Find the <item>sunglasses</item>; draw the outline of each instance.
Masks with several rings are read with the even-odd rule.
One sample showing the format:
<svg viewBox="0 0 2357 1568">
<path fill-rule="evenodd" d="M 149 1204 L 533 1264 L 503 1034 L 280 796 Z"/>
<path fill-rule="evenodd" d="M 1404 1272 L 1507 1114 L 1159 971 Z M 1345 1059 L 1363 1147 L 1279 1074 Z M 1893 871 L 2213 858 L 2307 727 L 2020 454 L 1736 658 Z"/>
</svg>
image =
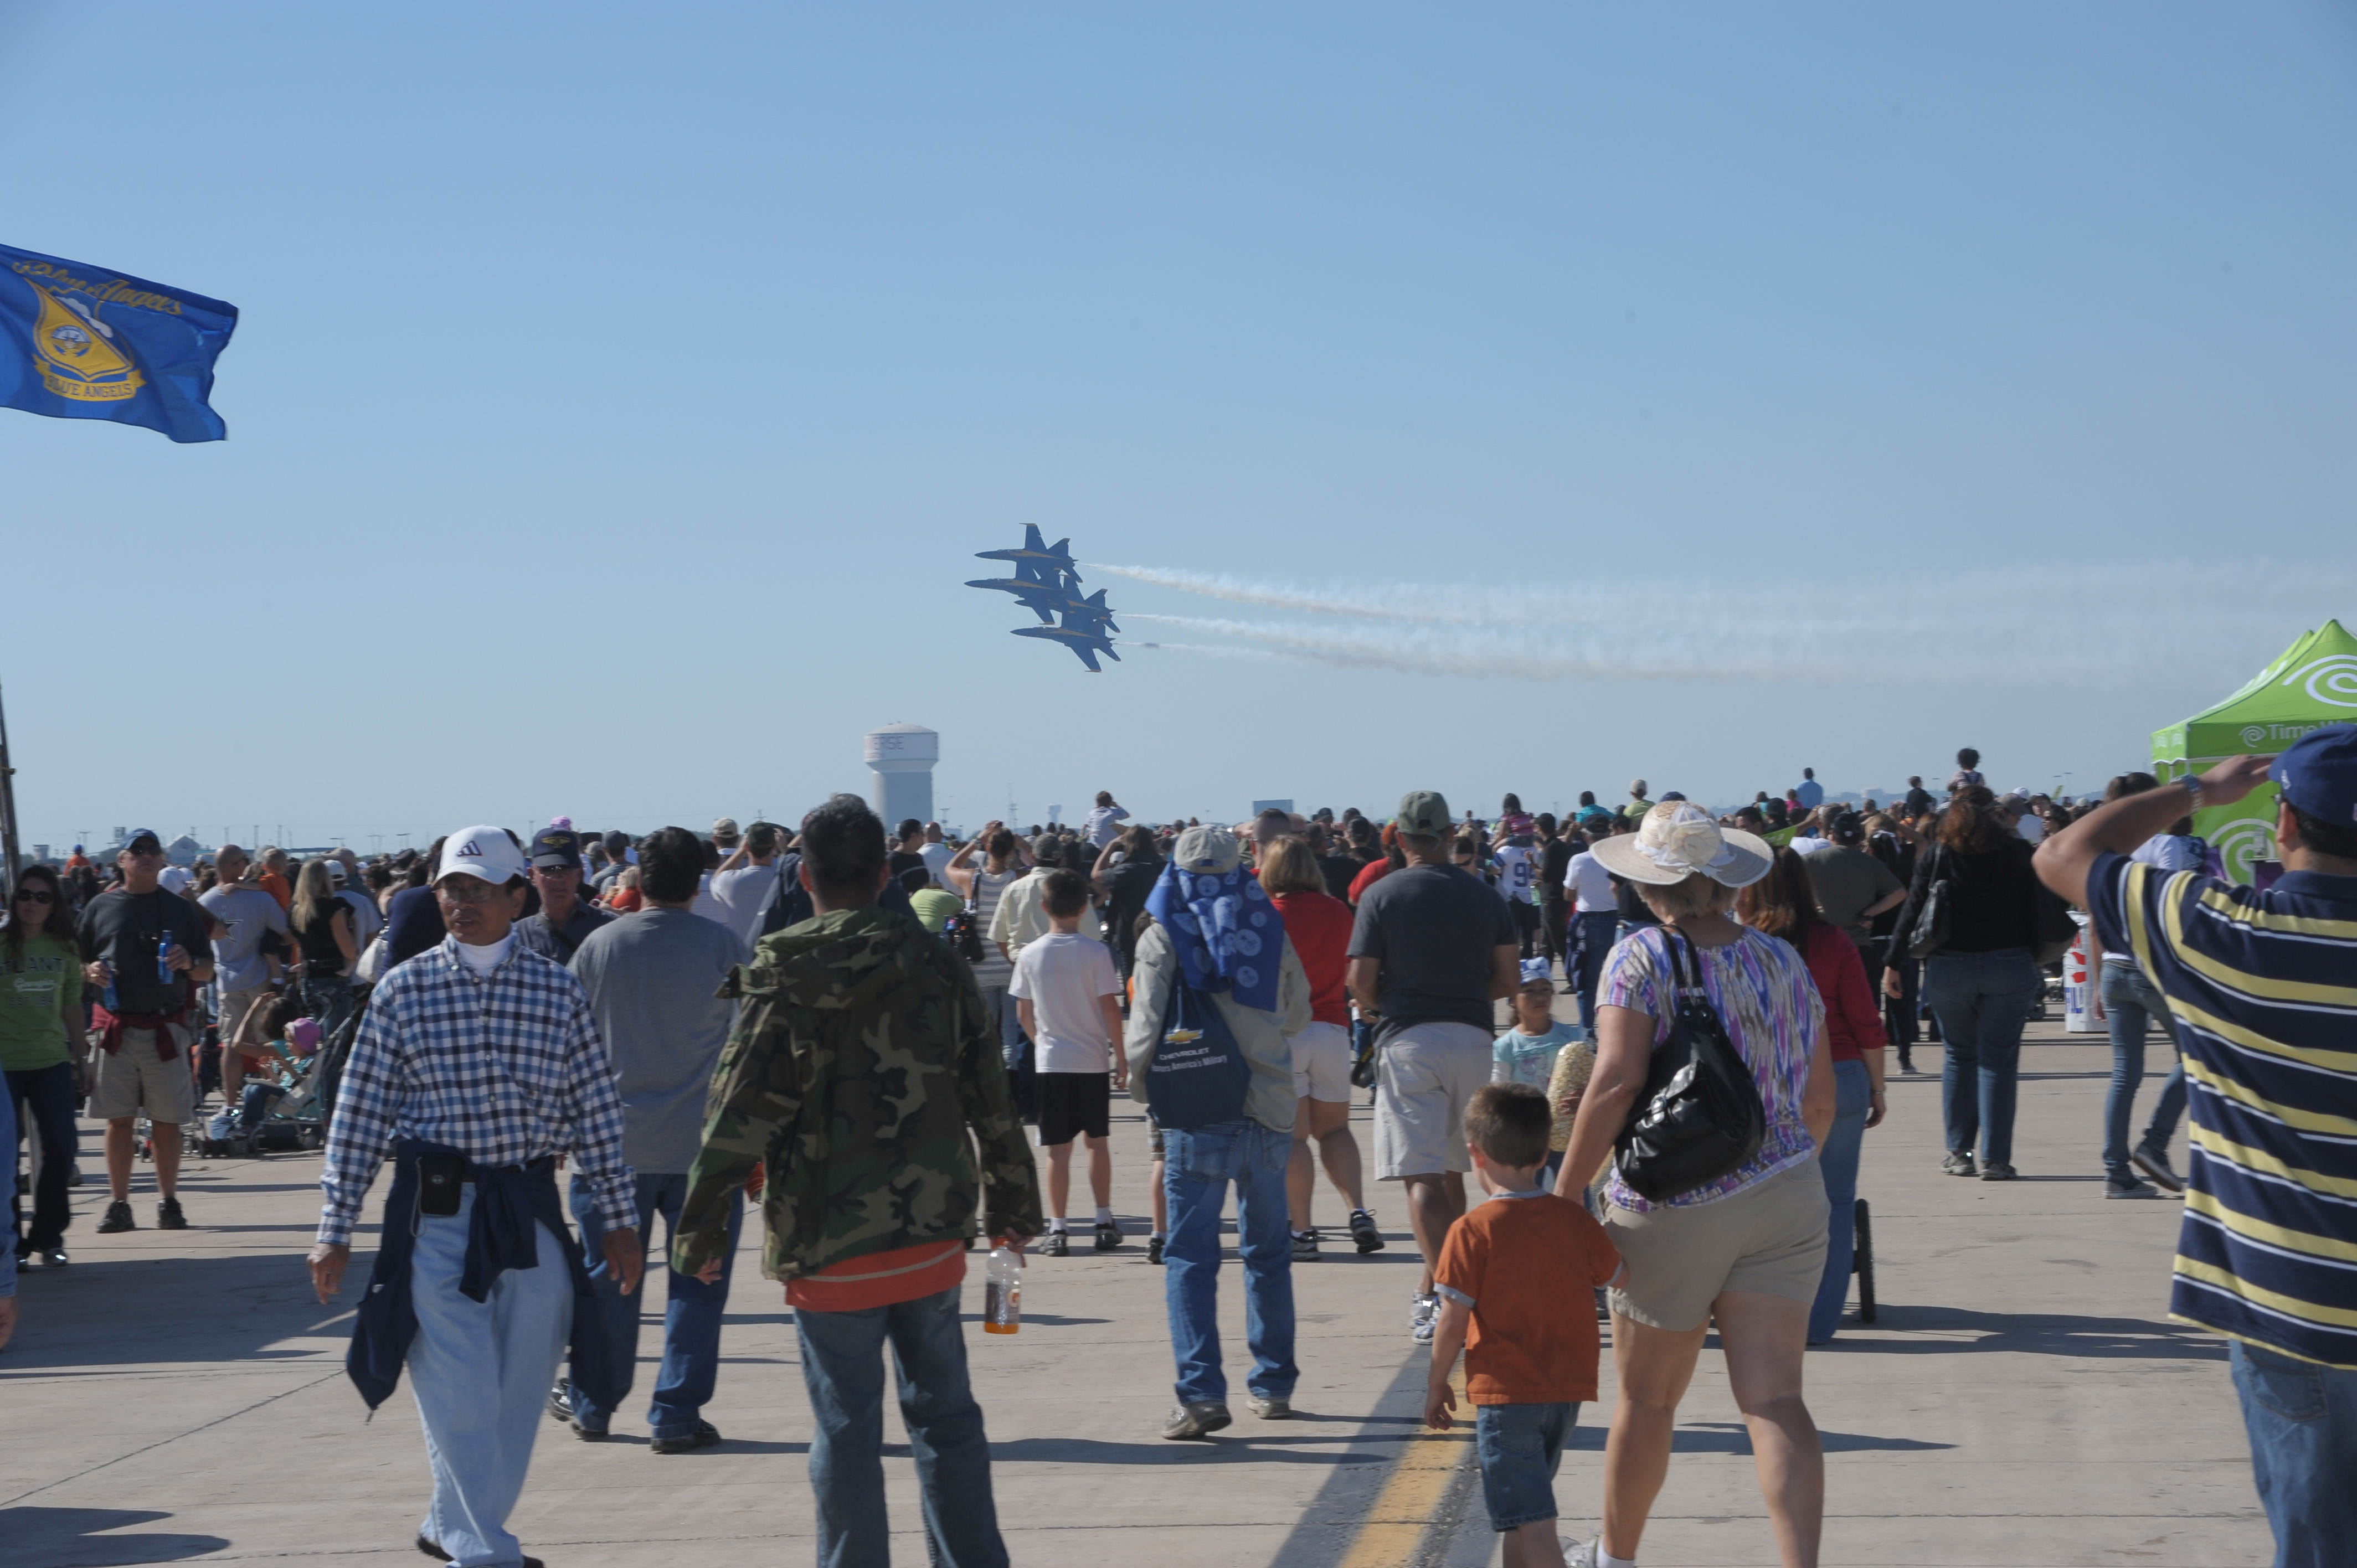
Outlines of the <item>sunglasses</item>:
<svg viewBox="0 0 2357 1568">
<path fill-rule="evenodd" d="M 27 901 L 44 905 L 51 904 L 54 900 L 52 895 L 48 891 L 27 888 L 19 891 L 16 896 L 17 901 Z"/>
</svg>

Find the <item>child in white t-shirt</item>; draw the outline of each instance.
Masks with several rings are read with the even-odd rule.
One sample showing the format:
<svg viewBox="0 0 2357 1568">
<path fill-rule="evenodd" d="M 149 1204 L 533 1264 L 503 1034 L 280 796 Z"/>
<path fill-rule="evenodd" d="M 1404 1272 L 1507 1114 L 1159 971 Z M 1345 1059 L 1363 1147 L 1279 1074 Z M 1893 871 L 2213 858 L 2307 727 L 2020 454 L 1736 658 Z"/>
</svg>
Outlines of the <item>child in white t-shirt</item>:
<svg viewBox="0 0 2357 1568">
<path fill-rule="evenodd" d="M 1073 1138 L 1087 1138 L 1090 1180 L 1096 1206 L 1095 1247 L 1100 1252 L 1119 1247 L 1123 1234 L 1110 1208 L 1112 1164 L 1108 1134 L 1110 1091 L 1126 1088 L 1126 1054 L 1113 1048 L 1125 1031 L 1119 1005 L 1120 982 L 1106 943 L 1080 934 L 1080 922 L 1089 905 L 1089 886 L 1078 873 L 1064 868 L 1047 877 L 1041 905 L 1051 930 L 1023 947 L 1016 961 L 1008 993 L 1016 1002 L 1023 1028 L 1036 1044 L 1039 1145 L 1048 1155 L 1049 1232 L 1039 1249 L 1043 1256 L 1068 1256 L 1067 1216 Z"/>
</svg>

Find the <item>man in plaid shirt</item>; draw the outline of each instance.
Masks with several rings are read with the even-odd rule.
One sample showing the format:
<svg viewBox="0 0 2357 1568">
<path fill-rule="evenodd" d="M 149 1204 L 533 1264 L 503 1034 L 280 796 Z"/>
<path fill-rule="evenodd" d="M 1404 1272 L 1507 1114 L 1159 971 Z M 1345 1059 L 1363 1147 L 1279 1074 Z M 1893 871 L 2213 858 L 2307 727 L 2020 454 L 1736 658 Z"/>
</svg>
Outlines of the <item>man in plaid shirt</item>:
<svg viewBox="0 0 2357 1568">
<path fill-rule="evenodd" d="M 457 1568 L 539 1568 L 505 1526 L 526 1474 L 543 1400 L 576 1320 L 597 1316 L 583 1260 L 565 1222 L 553 1172 L 564 1155 L 593 1187 L 605 1223 L 603 1262 L 630 1294 L 642 1271 L 632 1172 L 622 1157 L 623 1115 L 605 1049 L 580 985 L 563 966 L 517 943 L 511 929 L 526 900 L 523 854 L 504 829 L 479 825 L 447 839 L 434 885 L 447 939 L 399 966 L 377 987 L 342 1081 L 321 1179 L 327 1200 L 309 1265 L 322 1303 L 339 1292 L 361 1200 L 389 1151 L 398 1164 L 348 1367 L 371 1408 L 389 1394 L 405 1359 L 427 1437 L 435 1493 L 417 1545 Z"/>
</svg>

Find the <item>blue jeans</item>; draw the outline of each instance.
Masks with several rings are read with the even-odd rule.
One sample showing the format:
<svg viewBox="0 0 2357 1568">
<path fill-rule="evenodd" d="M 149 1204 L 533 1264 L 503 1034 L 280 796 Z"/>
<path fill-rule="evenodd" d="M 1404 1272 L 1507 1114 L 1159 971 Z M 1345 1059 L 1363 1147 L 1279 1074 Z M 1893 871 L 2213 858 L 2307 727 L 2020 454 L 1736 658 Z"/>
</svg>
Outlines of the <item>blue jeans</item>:
<svg viewBox="0 0 2357 1568">
<path fill-rule="evenodd" d="M 1493 1530 L 1501 1533 L 1557 1517 L 1553 1484 L 1567 1438 L 1577 1421 L 1577 1402 L 1485 1405 L 1477 1407 L 1475 1422 L 1477 1450 L 1486 1505 Z"/>
<path fill-rule="evenodd" d="M 2147 1020 L 2157 1018 L 2174 1052 L 2174 1026 L 2163 998 L 2141 972 L 2124 964 L 2105 962 L 2101 965 L 2100 993 L 2114 1055 L 2113 1072 L 2104 1104 L 2104 1139 L 2102 1160 L 2109 1176 L 2125 1179 L 2132 1176 L 2127 1139 L 2134 1098 L 2144 1076 Z M 2142 1144 L 2166 1151 L 2186 1107 L 2187 1093 L 2181 1059 L 2162 1086 Z"/>
<path fill-rule="evenodd" d="M 13 1211 L 16 1193 L 17 1140 L 15 1097 L 13 1093 L 0 1094 L 0 1204 Z M 0 1299 L 14 1298 L 17 1287 L 17 1267 L 14 1245 L 0 1246 Z"/>
<path fill-rule="evenodd" d="M 647 1418 L 656 1438 L 692 1437 L 715 1389 L 723 1316 L 727 1298 L 743 1209 L 742 1190 L 732 1197 L 720 1280 L 714 1285 L 673 1272 L 669 1278 L 662 1358 Z M 604 1224 L 591 1184 L 576 1173 L 570 1183 L 569 1207 L 579 1230 L 599 1304 L 610 1365 L 621 1370 L 617 1400 L 628 1395 L 633 1383 L 645 1283 L 637 1294 L 624 1295 L 603 1258 Z M 688 1187 L 687 1175 L 640 1172 L 636 1178 L 637 1222 L 643 1251 L 652 1240 L 652 1219 L 660 1212 L 667 1236 L 662 1256 L 667 1257 Z M 602 1409 L 576 1386 L 571 1395 L 576 1420 L 589 1431 L 608 1431 L 613 1411 Z"/>
<path fill-rule="evenodd" d="M 314 977 L 305 976 L 299 983 L 302 1000 L 319 1025 L 323 1047 L 350 1017 L 354 1004 L 354 996 L 349 983 L 340 976 Z"/>
<path fill-rule="evenodd" d="M 1595 1026 L 1598 990 L 1607 957 L 1617 940 L 1619 917 L 1615 911 L 1580 912 L 1576 918 L 1580 944 L 1577 973 L 1571 977 L 1577 996 L 1581 1028 L 1592 1031 Z"/>
<path fill-rule="evenodd" d="M 64 1232 L 70 1223 L 70 1178 L 77 1150 L 77 1131 L 71 1065 L 62 1062 L 50 1067 L 6 1073 L 6 1098 L 19 1110 L 16 1133 L 0 1147 L 14 1170 L 18 1140 L 31 1128 L 38 1129 L 41 1158 L 33 1178 L 33 1210 L 29 1226 L 17 1230 L 18 1239 L 28 1251 L 62 1248 Z"/>
<path fill-rule="evenodd" d="M 2350 1484 L 2357 1470 L 2357 1371 L 2303 1361 L 2237 1340 L 2231 1345 L 2233 1377 L 2244 1412 L 2256 1487 L 2276 1541 L 2276 1568 L 2328 1568 L 2347 1563 L 2357 1535 L 2357 1489 Z"/>
<path fill-rule="evenodd" d="M 806 1466 L 816 1500 L 819 1568 L 886 1568 L 890 1559 L 883 1469 L 883 1345 L 889 1340 L 897 1365 L 900 1407 L 919 1478 L 931 1561 L 945 1568 L 1001 1568 L 1009 1561 L 996 1524 L 983 1414 L 970 1391 L 960 1311 L 961 1289 L 954 1288 L 910 1301 L 858 1311 L 795 1313 L 805 1383 L 816 1424 Z"/>
<path fill-rule="evenodd" d="M 2010 1165 L 2020 1041 L 2028 1017 L 2042 991 L 2043 978 L 2026 948 L 1975 953 L 1934 952 L 1924 963 L 1921 990 L 1940 1026 L 1946 1058 L 1943 1075 L 1943 1102 L 1947 1147 L 1952 1154 L 1971 1154 L 1976 1136 L 1981 1140 L 1984 1163 Z"/>
<path fill-rule="evenodd" d="M 1217 1326 L 1216 1284 L 1221 1261 L 1221 1221 L 1230 1183 L 1236 1187 L 1240 1251 L 1244 1271 L 1246 1337 L 1255 1363 L 1246 1385 L 1254 1394 L 1289 1400 L 1299 1375 L 1294 1360 L 1295 1319 L 1286 1176 L 1292 1147 L 1291 1134 L 1243 1119 L 1189 1131 L 1164 1129 L 1169 1233 L 1165 1249 L 1166 1302 L 1177 1368 L 1176 1397 L 1179 1402 L 1224 1402 L 1227 1391 Z"/>
<path fill-rule="evenodd" d="M 1847 1297 L 1854 1253 L 1857 1187 L 1866 1122 L 1870 1108 L 1870 1075 L 1862 1061 L 1840 1060 L 1833 1063 L 1836 1088 L 1836 1116 L 1818 1155 L 1829 1206 L 1828 1245 L 1824 1274 L 1810 1312 L 1806 1337 L 1811 1344 L 1830 1340 L 1835 1335 Z"/>
<path fill-rule="evenodd" d="M 459 1292 L 476 1187 L 463 1186 L 459 1211 L 451 1217 L 420 1216 L 412 1264 L 412 1294 L 418 1326 L 405 1362 L 411 1388 L 421 1415 L 435 1490 L 420 1533 L 441 1546 L 457 1568 L 515 1568 L 523 1561 L 520 1542 L 504 1526 L 521 1493 L 550 1384 L 565 1344 L 573 1310 L 573 1283 L 560 1241 L 543 1226 L 534 1228 L 539 1266 L 500 1273 L 482 1304 Z"/>
<path fill-rule="evenodd" d="M 1037 1122 L 1037 1079 L 1034 1045 L 1022 1029 L 1017 998 L 1002 993 L 999 1023 L 1004 1063 L 1007 1072 L 1010 1093 L 1021 1122 Z"/>
</svg>

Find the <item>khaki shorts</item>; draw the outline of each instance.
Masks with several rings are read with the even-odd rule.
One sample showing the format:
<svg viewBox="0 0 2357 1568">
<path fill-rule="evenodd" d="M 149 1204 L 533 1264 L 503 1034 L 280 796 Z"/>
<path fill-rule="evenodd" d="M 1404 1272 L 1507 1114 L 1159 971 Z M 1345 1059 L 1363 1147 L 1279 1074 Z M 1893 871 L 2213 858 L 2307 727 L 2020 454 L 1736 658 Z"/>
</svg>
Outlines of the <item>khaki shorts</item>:
<svg viewBox="0 0 2357 1568">
<path fill-rule="evenodd" d="M 1327 1102 L 1349 1103 L 1351 1094 L 1350 1077 L 1353 1055 L 1348 1028 L 1329 1023 L 1313 1022 L 1289 1042 L 1297 1098 L 1309 1098 Z"/>
<path fill-rule="evenodd" d="M 1374 1121 L 1374 1151 L 1378 1180 L 1396 1180 L 1409 1176 L 1467 1172 L 1469 1167 L 1464 1119 L 1471 1096 L 1491 1080 L 1494 1039 L 1489 1029 L 1464 1024 L 1437 1022 L 1414 1025 L 1384 1037 L 1377 1051 L 1377 1090 Z"/>
<path fill-rule="evenodd" d="M 221 1042 L 225 1046 L 235 1040 L 247 1015 L 253 1006 L 274 994 L 267 985 L 235 991 L 227 991 L 221 993 L 221 1008 L 218 1025 Z"/>
<path fill-rule="evenodd" d="M 1827 1258 L 1829 1205 L 1819 1164 L 1813 1158 L 1714 1202 L 1689 1208 L 1655 1208 L 1640 1213 L 1611 1206 L 1603 1225 L 1627 1266 L 1627 1285 L 1611 1292 L 1611 1309 L 1643 1324 L 1670 1331 L 1691 1331 L 1708 1321 L 1713 1303 L 1723 1291 L 1753 1292 L 1813 1303 Z"/>
<path fill-rule="evenodd" d="M 94 1053 L 94 1076 L 86 1114 L 97 1120 L 130 1119 L 143 1111 L 154 1123 L 184 1124 L 195 1120 L 195 1098 L 190 1058 L 193 1036 L 183 1026 L 167 1026 L 177 1052 L 168 1062 L 158 1058 L 155 1031 L 124 1027 L 116 1054 Z"/>
</svg>

